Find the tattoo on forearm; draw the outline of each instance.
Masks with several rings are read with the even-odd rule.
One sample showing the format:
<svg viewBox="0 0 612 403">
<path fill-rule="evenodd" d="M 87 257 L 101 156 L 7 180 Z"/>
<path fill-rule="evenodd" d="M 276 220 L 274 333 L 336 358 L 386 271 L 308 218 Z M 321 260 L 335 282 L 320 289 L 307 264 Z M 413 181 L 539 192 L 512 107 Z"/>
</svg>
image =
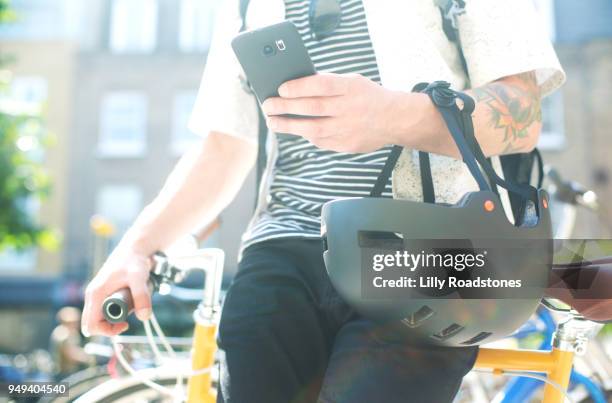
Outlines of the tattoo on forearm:
<svg viewBox="0 0 612 403">
<path fill-rule="evenodd" d="M 488 107 L 490 115 L 490 124 L 496 129 L 500 129 L 504 134 L 503 142 L 505 146 L 504 154 L 521 151 L 521 144 L 529 138 L 533 124 L 540 124 L 542 119 L 539 89 L 534 72 L 518 74 L 513 80 L 498 81 L 472 90 L 477 102 L 482 102 Z"/>
</svg>

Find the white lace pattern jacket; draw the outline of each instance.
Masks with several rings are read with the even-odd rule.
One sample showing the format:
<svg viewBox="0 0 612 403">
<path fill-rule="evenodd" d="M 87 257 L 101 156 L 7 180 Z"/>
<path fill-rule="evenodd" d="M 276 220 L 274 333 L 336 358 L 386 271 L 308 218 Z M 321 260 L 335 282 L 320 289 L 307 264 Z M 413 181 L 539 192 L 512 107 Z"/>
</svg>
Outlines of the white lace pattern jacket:
<svg viewBox="0 0 612 403">
<path fill-rule="evenodd" d="M 466 0 L 466 12 L 458 17 L 458 30 L 469 73 L 469 83 L 462 67 L 456 45 L 448 40 L 442 29 L 440 13 L 433 0 L 363 0 L 370 34 L 377 60 L 383 86 L 395 90 L 410 91 L 414 84 L 424 81 L 446 80 L 456 89 L 480 86 L 503 77 L 529 71 L 535 71 L 538 83 L 544 96 L 558 88 L 566 78 L 563 70 L 531 0 Z M 243 74 L 229 44 L 240 28 L 238 0 L 227 0 L 218 16 L 214 35 L 199 93 L 189 124 L 191 130 L 204 136 L 211 131 L 218 131 L 257 143 L 258 118 L 255 99 L 244 87 L 240 78 Z M 476 189 L 476 185 L 462 161 L 433 154 L 431 160 L 437 202 L 455 203 L 465 192 Z M 422 197 L 417 151 L 404 150 L 393 175 L 394 197 L 421 201 Z M 283 0 L 251 0 L 247 16 L 247 29 L 266 26 L 284 20 L 285 11 Z M 272 140 L 270 153 L 274 155 L 274 142 Z"/>
</svg>

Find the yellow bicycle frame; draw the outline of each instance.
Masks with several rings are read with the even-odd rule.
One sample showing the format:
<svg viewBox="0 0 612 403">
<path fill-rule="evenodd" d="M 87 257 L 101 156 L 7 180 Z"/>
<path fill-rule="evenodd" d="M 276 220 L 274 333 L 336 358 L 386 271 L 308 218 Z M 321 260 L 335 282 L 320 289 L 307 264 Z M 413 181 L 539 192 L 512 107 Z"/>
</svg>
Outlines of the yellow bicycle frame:
<svg viewBox="0 0 612 403">
<path fill-rule="evenodd" d="M 548 380 L 555 383 L 565 390 L 567 390 L 573 363 L 574 352 L 564 351 L 554 347 L 551 351 L 525 350 L 512 350 L 485 348 L 480 348 L 475 365 L 476 369 L 488 369 L 498 374 L 507 371 L 528 371 L 532 372 L 543 373 L 547 375 Z M 544 393 L 543 403 L 564 403 L 564 396 L 558 389 L 547 383 L 545 386 Z"/>
<path fill-rule="evenodd" d="M 192 359 L 192 370 L 196 371 L 213 367 L 214 363 L 214 359 L 217 348 L 216 340 L 217 324 L 212 322 L 208 323 L 200 323 L 196 322 L 191 355 Z M 202 374 L 190 377 L 188 383 L 188 394 L 187 403 L 216 403 L 216 392 L 212 387 L 211 372 L 206 372 Z"/>
<path fill-rule="evenodd" d="M 487 369 L 497 374 L 507 371 L 527 371 L 546 374 L 549 380 L 555 383 L 566 391 L 568 386 L 573 362 L 574 353 L 554 348 L 550 351 L 528 350 L 512 350 L 485 348 L 480 348 L 474 368 L 481 369 Z M 196 371 L 212 367 L 214 363 L 214 357 L 217 347 L 215 339 L 217 328 L 216 323 L 196 323 L 192 352 L 192 370 Z M 188 403 L 216 403 L 216 392 L 211 385 L 211 372 L 191 377 L 188 384 Z M 550 384 L 545 384 L 543 403 L 563 403 L 564 397 L 562 393 Z"/>
</svg>

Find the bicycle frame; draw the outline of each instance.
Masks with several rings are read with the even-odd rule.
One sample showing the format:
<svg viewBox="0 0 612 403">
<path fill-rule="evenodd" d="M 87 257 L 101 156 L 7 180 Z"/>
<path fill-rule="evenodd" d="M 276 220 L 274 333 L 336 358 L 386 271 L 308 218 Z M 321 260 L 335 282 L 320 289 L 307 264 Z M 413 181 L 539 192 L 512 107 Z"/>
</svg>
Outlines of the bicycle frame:
<svg viewBox="0 0 612 403">
<path fill-rule="evenodd" d="M 213 367 L 217 348 L 216 337 L 220 314 L 220 297 L 224 259 L 222 250 L 213 250 L 213 265 L 204 266 L 206 277 L 203 300 L 194 314 L 195 325 L 191 358 L 191 366 L 193 371 L 198 371 Z M 201 374 L 190 377 L 188 381 L 187 403 L 216 403 L 216 392 L 212 387 L 212 375 L 210 370 Z M 208 279 L 215 279 L 209 282 Z"/>
<path fill-rule="evenodd" d="M 543 403 L 562 403 L 569 384 L 575 353 L 581 354 L 585 349 L 588 339 L 598 331 L 602 325 L 588 321 L 573 311 L 569 313 L 568 318 L 557 326 L 552 341 L 552 350 L 513 350 L 486 348 L 480 349 L 475 365 L 476 369 L 488 370 L 498 374 L 518 371 L 545 374 L 549 382 L 545 385 Z M 191 364 L 193 372 L 213 367 L 217 349 L 216 336 L 220 311 L 219 297 L 220 281 L 216 280 L 207 286 L 204 293 L 207 297 L 194 313 L 195 328 L 193 342 Z M 212 377 L 209 371 L 189 378 L 187 403 L 214 403 L 216 399 L 216 392 L 212 387 Z M 207 274 L 216 279 L 221 268 L 211 266 Z M 553 327 L 552 322 L 546 323 L 547 327 Z M 551 340 L 547 336 L 546 345 Z M 553 382 L 557 387 L 551 386 Z"/>
<path fill-rule="evenodd" d="M 574 352 L 554 348 L 550 351 L 528 350 L 512 350 L 481 348 L 476 361 L 475 368 L 480 369 L 489 369 L 496 373 L 500 373 L 510 371 L 527 371 L 547 374 L 548 380 L 557 384 L 565 390 L 568 386 L 572 367 Z M 546 383 L 544 394 L 543 403 L 562 403 L 564 399 L 563 394 L 551 385 Z"/>
<path fill-rule="evenodd" d="M 544 385 L 541 380 L 525 377 L 516 377 L 508 382 L 498 396 L 500 400 L 495 400 L 503 403 L 526 402 Z M 519 329 L 512 337 L 520 339 L 536 333 L 545 336 L 537 349 L 540 350 L 550 350 L 553 336 L 556 330 L 556 323 L 548 309 L 540 308 L 537 313 L 538 321 L 544 325 L 544 329 L 539 329 L 532 320 Z M 604 392 L 598 384 L 592 381 L 589 377 L 585 376 L 574 370 L 572 370 L 570 378 L 570 385 L 582 385 L 590 396 L 594 403 L 607 403 Z M 594 348 L 591 344 L 590 348 Z"/>
<path fill-rule="evenodd" d="M 214 364 L 215 354 L 217 350 L 216 337 L 217 327 L 216 322 L 203 320 L 200 317 L 196 322 L 193 340 L 192 359 L 191 357 L 192 366 L 192 370 L 196 371 L 207 368 L 211 368 Z M 212 403 L 216 402 L 216 393 L 212 387 L 212 379 L 210 371 L 199 375 L 190 377 L 188 383 L 188 392 L 187 403 Z M 198 315 L 197 310 L 194 316 Z"/>
<path fill-rule="evenodd" d="M 579 320 L 579 316 L 572 313 L 569 320 L 557 328 L 549 312 L 541 312 L 537 315 L 545 324 L 545 339 L 540 345 L 538 351 L 513 350 L 494 350 L 481 348 L 475 367 L 498 372 L 518 370 L 542 373 L 546 374 L 549 381 L 553 381 L 567 391 L 569 380 L 583 384 L 596 402 L 605 401 L 601 390 L 587 378 L 572 370 L 573 356 L 576 350 L 583 350 L 590 335 L 599 325 L 585 321 L 578 326 L 572 325 L 572 320 Z M 554 204 L 559 219 L 554 220 L 557 224 L 554 233 L 556 239 L 566 239 L 570 237 L 575 224 L 577 204 L 592 210 L 597 210 L 597 199 L 595 194 L 574 183 L 563 181 L 556 170 L 548 168 L 547 176 L 555 186 L 550 197 L 559 202 Z M 516 379 L 506 387 L 502 402 L 523 401 L 540 387 L 540 381 L 525 377 Z M 544 403 L 563 402 L 563 394 L 548 383 L 545 386 Z M 515 337 L 530 333 L 532 329 L 518 330 Z M 571 331 L 572 326 L 576 328 Z"/>
<path fill-rule="evenodd" d="M 530 336 L 535 333 L 542 334 L 544 338 L 536 350 L 550 350 L 553 336 L 556 329 L 556 323 L 548 310 L 544 308 L 541 308 L 536 312 L 538 321 L 544 325 L 544 329 L 538 329 L 538 326 L 531 320 L 524 325 L 515 333 L 511 337 L 518 339 Z M 531 378 L 523 377 L 515 377 L 506 384 L 501 392 L 502 396 L 500 403 L 510 403 L 527 401 L 532 395 L 532 394 L 542 386 L 542 381 Z"/>
<path fill-rule="evenodd" d="M 575 312 L 570 312 L 568 319 L 558 325 L 553 338 L 552 349 L 547 351 L 537 350 L 515 350 L 484 348 L 480 349 L 475 365 L 475 369 L 490 370 L 495 374 L 510 373 L 517 371 L 538 373 L 545 374 L 549 383 L 545 384 L 543 403 L 563 403 L 565 394 L 557 388 L 567 391 L 572 371 L 574 354 L 582 354 L 585 350 L 588 339 L 600 329 L 601 325 L 585 320 Z M 556 383 L 557 387 L 551 385 Z"/>
<path fill-rule="evenodd" d="M 554 332 L 551 349 L 547 351 L 539 350 L 513 350 L 486 348 L 480 349 L 475 365 L 475 369 L 488 370 L 498 374 L 507 373 L 518 375 L 522 372 L 545 374 L 548 381 L 544 390 L 544 403 L 563 403 L 572 372 L 574 354 L 584 352 L 587 341 L 602 325 L 587 321 L 575 312 L 571 311 L 567 319 L 559 324 Z M 216 403 L 216 390 L 212 387 L 213 379 L 210 369 L 213 367 L 217 350 L 216 337 L 220 314 L 220 293 L 223 256 L 221 250 L 209 250 L 188 258 L 189 261 L 195 257 L 207 260 L 197 267 L 205 268 L 207 278 L 214 281 L 206 281 L 202 303 L 194 313 L 195 326 L 191 357 L 191 369 L 195 374 L 188 378 L 187 403 Z M 553 326 L 551 321 L 547 326 L 550 334 Z M 551 341 L 547 336 L 546 345 Z"/>
<path fill-rule="evenodd" d="M 480 369 L 486 369 L 498 374 L 511 371 L 524 371 L 545 374 L 550 382 L 557 384 L 562 390 L 567 390 L 572 372 L 574 354 L 584 351 L 586 342 L 593 331 L 598 325 L 584 320 L 577 314 L 571 313 L 569 319 L 558 326 L 553 342 L 553 347 L 550 351 L 532 350 L 516 350 L 481 348 L 476 361 L 475 368 Z M 192 369 L 195 371 L 206 368 L 210 368 L 213 364 L 217 347 L 215 339 L 217 328 L 217 313 L 213 313 L 214 317 L 207 317 L 207 313 L 201 306 L 195 314 L 196 324 L 193 343 L 192 360 Z M 210 372 L 191 377 L 188 384 L 188 402 L 212 403 L 216 401 L 216 394 L 211 386 L 212 381 Z M 545 385 L 543 403 L 562 403 L 564 399 L 564 393 L 548 383 Z"/>
</svg>

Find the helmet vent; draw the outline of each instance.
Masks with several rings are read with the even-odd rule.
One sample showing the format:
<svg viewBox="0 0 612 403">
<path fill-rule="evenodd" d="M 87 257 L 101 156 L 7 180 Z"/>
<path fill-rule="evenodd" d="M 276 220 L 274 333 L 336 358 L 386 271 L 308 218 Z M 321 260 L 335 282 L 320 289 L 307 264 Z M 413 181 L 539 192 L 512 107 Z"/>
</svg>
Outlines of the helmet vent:
<svg viewBox="0 0 612 403">
<path fill-rule="evenodd" d="M 358 240 L 359 246 L 367 248 L 375 248 L 399 250 L 403 249 L 403 240 L 395 232 L 383 231 L 367 231 L 363 230 L 358 232 Z"/>
<path fill-rule="evenodd" d="M 410 328 L 415 328 L 420 326 L 424 322 L 430 318 L 434 315 L 434 311 L 428 306 L 424 305 L 415 312 L 408 317 L 401 320 L 404 324 Z"/>
<path fill-rule="evenodd" d="M 464 327 L 458 324 L 454 323 L 439 332 L 432 335 L 430 336 L 437 340 L 442 341 L 446 340 L 454 336 L 460 332 L 464 329 Z"/>
<path fill-rule="evenodd" d="M 493 334 L 490 332 L 481 332 L 475 336 L 461 343 L 461 344 L 465 345 L 469 345 L 481 342 Z"/>
</svg>

